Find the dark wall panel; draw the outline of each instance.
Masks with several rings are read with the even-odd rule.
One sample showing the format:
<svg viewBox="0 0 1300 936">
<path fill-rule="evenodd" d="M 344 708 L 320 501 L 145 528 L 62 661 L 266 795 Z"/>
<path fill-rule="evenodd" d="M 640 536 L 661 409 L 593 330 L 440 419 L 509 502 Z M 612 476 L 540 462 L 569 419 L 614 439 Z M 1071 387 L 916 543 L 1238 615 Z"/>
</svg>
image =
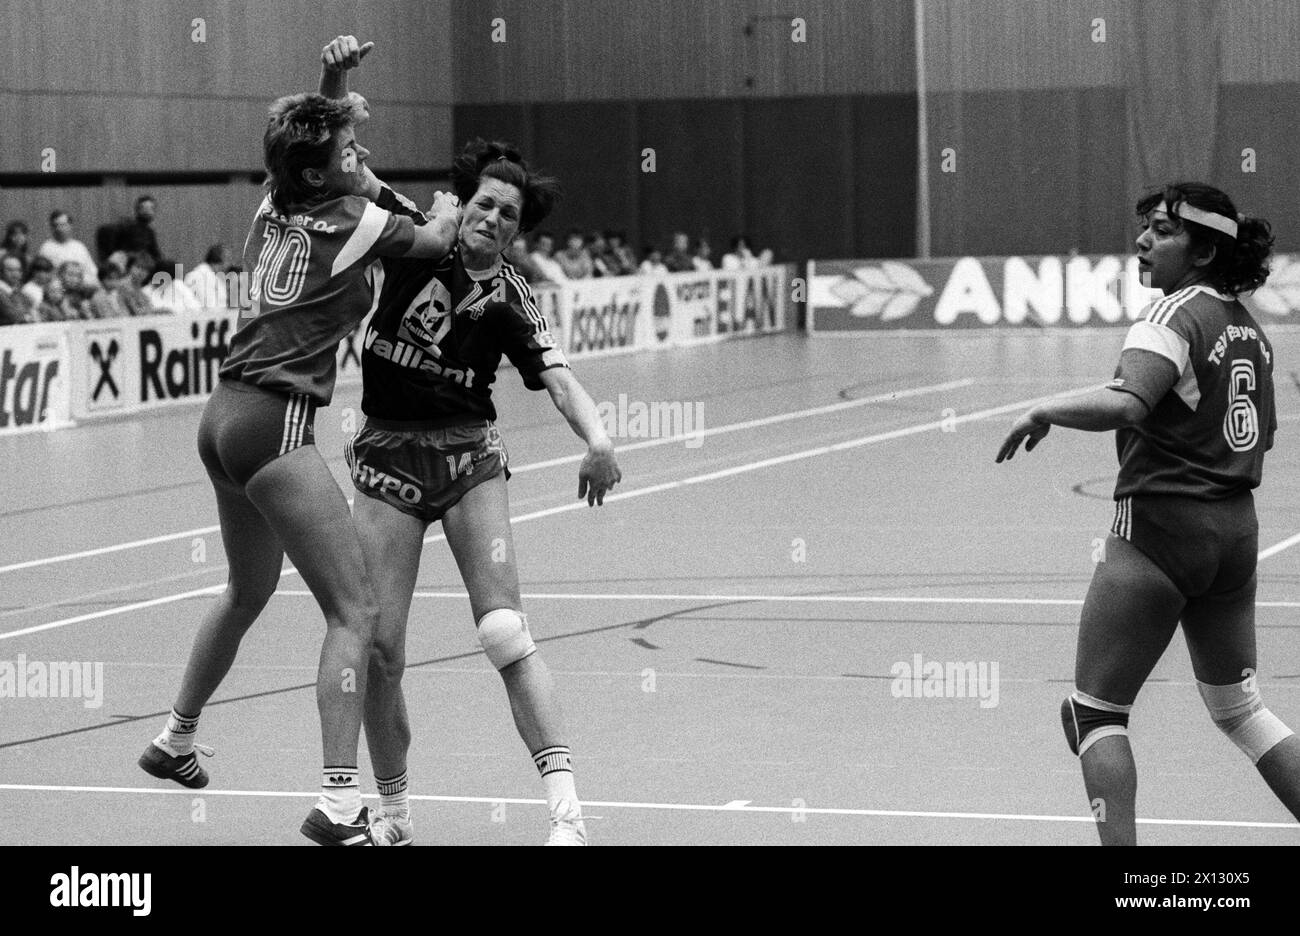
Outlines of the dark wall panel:
<svg viewBox="0 0 1300 936">
<path fill-rule="evenodd" d="M 854 223 L 852 101 L 847 98 L 811 98 L 745 102 L 745 139 L 744 150 L 746 197 L 749 230 L 759 247 L 772 247 L 779 260 L 843 256 L 852 251 Z"/>
<path fill-rule="evenodd" d="M 565 190 L 564 200 L 546 226 L 555 230 L 575 226 L 586 230 L 613 227 L 639 230 L 637 195 L 640 156 L 635 107 L 631 102 L 542 104 L 535 106 L 533 132 L 534 160 L 548 172 L 559 178 Z"/>
<path fill-rule="evenodd" d="M 639 174 L 640 220 L 638 252 L 647 241 L 667 250 L 672 232 L 679 229 L 694 237 L 707 235 L 714 252 L 713 260 L 716 264 L 732 238 L 746 227 L 743 146 L 743 104 L 734 101 L 685 100 L 638 104 L 639 146 L 654 148 L 656 172 Z"/>
<path fill-rule="evenodd" d="M 1122 249 L 1131 230 L 1131 194 L 1126 191 L 1126 116 L 1124 92 L 1112 88 L 930 94 L 929 178 L 931 193 L 932 254 L 936 256 L 1058 253 Z M 943 172 L 944 149 L 955 150 L 955 172 Z"/>
<path fill-rule="evenodd" d="M 1221 87 L 1213 177 L 1208 181 L 1223 188 L 1241 211 L 1266 218 L 1272 223 L 1277 251 L 1300 251 L 1300 170 L 1296 162 L 1300 149 L 1300 124 L 1289 116 L 1296 100 L 1300 98 L 1300 83 L 1263 85 L 1226 85 Z M 1248 148 L 1254 151 L 1254 172 L 1243 171 L 1243 150 Z"/>
<path fill-rule="evenodd" d="M 917 144 L 917 96 L 898 94 L 854 99 L 852 112 L 853 156 L 853 256 L 866 258 L 909 257 L 916 253 Z"/>
</svg>

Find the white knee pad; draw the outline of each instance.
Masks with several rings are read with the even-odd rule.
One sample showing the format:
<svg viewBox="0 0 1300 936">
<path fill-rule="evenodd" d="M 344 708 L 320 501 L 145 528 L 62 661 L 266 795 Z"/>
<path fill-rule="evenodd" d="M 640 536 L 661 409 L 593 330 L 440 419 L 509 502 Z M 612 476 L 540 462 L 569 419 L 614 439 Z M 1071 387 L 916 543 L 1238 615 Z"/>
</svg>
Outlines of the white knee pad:
<svg viewBox="0 0 1300 936">
<path fill-rule="evenodd" d="M 1197 681 L 1198 688 L 1214 722 L 1255 764 L 1278 743 L 1294 733 L 1264 706 L 1257 686 L 1247 690 L 1245 682 L 1216 686 Z"/>
<path fill-rule="evenodd" d="M 532 654 L 536 649 L 528 629 L 525 617 L 512 609 L 504 608 L 487 612 L 477 623 L 477 634 L 489 660 L 500 671 Z"/>
</svg>

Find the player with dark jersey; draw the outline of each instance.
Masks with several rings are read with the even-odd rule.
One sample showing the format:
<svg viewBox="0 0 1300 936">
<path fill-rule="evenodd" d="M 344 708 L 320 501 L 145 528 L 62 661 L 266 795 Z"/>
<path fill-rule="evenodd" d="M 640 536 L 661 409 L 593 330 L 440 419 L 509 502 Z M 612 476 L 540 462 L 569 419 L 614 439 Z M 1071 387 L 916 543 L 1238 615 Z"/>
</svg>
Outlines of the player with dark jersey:
<svg viewBox="0 0 1300 936">
<path fill-rule="evenodd" d="M 1274 352 L 1262 329 L 1236 297 L 1264 283 L 1272 240 L 1268 222 L 1239 214 L 1225 193 L 1201 183 L 1178 183 L 1144 197 L 1136 206 L 1143 230 L 1136 243 L 1144 283 L 1164 292 L 1129 329 L 1113 381 L 1096 393 L 1040 404 L 1018 419 L 997 455 L 998 462 L 1011 458 L 1023 439 L 1029 451 L 1056 425 L 1093 431 L 1115 430 L 1120 467 L 1115 493 L 1116 517 L 1083 607 L 1076 655 L 1075 690 L 1062 706 L 1063 725 L 1071 751 L 1079 756 L 1102 844 L 1136 844 L 1136 770 L 1126 728 L 1135 698 L 1181 621 L 1200 694 L 1214 722 L 1252 761 L 1280 800 L 1300 819 L 1300 739 L 1263 704 L 1258 688 L 1254 619 L 1258 530 L 1252 491 L 1260 484 L 1265 451 L 1271 448 L 1277 425 L 1273 390 Z"/>
<path fill-rule="evenodd" d="M 325 845 L 370 845 L 369 818 L 361 803 L 356 762 L 370 643 L 379 608 L 345 498 L 313 443 L 314 410 L 329 403 L 334 389 L 337 346 L 369 310 L 373 297 L 364 271 L 380 257 L 444 255 L 454 240 L 458 219 L 456 200 L 448 195 L 434 205 L 435 218 L 423 227 L 372 202 L 382 187 L 364 165 L 368 152 L 356 141 L 355 126 L 365 115 L 357 101 L 303 93 L 274 102 L 264 140 L 268 193 L 256 214 L 245 249 L 244 266 L 252 270 L 251 309 L 242 314 L 217 386 L 205 407 L 199 429 L 199 454 L 214 488 L 229 571 L 228 588 L 208 612 L 193 646 L 178 697 L 163 732 L 150 744 L 138 762 L 148 773 L 198 789 L 209 779 L 196 760 L 194 739 L 201 710 L 232 666 L 241 639 L 275 591 L 286 553 L 316 598 L 328 624 L 318 668 L 317 700 L 321 719 L 324 760 L 321 798 L 301 828 L 310 839 Z M 339 37 L 323 50 L 323 85 L 334 82 L 364 54 L 352 37 Z"/>
<path fill-rule="evenodd" d="M 465 206 L 455 249 L 437 261 L 386 260 L 374 269 L 378 305 L 362 342 L 365 423 L 347 449 L 354 484 L 361 493 L 354 507 L 358 531 L 381 601 L 366 703 L 366 735 L 381 797 L 381 811 L 372 827 L 376 844 L 406 845 L 412 841 L 407 769 L 410 729 L 400 683 L 404 669 L 405 631 L 427 526 L 439 519 L 466 586 L 480 642 L 505 683 L 517 727 L 542 778 L 551 819 L 549 844 L 582 845 L 587 839 L 573 779 L 570 748 L 550 673 L 538 654 L 523 614 L 509 517 L 507 453 L 496 425 L 490 389 L 503 354 L 514 364 L 527 389 L 548 391 L 554 404 L 589 447 L 579 471 L 579 496 L 596 505 L 622 476 L 592 400 L 573 375 L 521 275 L 501 255 L 519 231 L 530 230 L 548 214 L 558 189 L 553 180 L 534 174 L 509 145 L 479 141 L 469 144 L 453 165 L 453 182 Z"/>
</svg>

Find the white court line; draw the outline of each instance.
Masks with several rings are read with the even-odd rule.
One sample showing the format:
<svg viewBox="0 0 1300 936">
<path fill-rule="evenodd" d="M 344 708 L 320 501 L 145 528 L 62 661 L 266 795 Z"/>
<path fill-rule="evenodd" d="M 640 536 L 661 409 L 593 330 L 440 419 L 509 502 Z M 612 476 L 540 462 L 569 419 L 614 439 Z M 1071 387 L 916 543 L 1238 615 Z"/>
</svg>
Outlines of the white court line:
<svg viewBox="0 0 1300 936">
<path fill-rule="evenodd" d="M 1060 393 L 1052 394 L 928 422 L 740 465 L 714 472 L 605 496 L 605 503 L 611 503 L 819 456 L 936 430 L 950 431 L 953 426 L 1027 409 L 1041 402 L 1078 395 L 1098 389 L 1099 385 L 1090 385 Z M 114 616 L 207 594 L 220 593 L 225 584 L 106 609 L 0 634 L 2 640 Z M 586 500 L 577 500 L 559 506 L 536 511 L 511 519 L 512 524 L 587 508 Z M 424 538 L 426 544 L 444 539 L 443 533 Z M 281 572 L 281 578 L 297 574 L 297 569 L 289 568 Z"/>
<path fill-rule="evenodd" d="M 613 600 L 714 602 L 721 601 L 749 602 L 920 604 L 1058 606 L 1078 607 L 1084 604 L 1083 599 L 1004 598 L 963 596 L 905 596 L 876 595 L 860 596 L 828 595 L 780 595 L 712 593 L 692 594 L 670 593 L 538 593 L 522 593 L 520 598 L 534 600 L 576 600 L 609 601 Z M 467 593 L 462 591 L 415 591 L 413 597 L 418 598 L 467 600 Z M 1300 601 L 1256 601 L 1256 607 L 1285 608 L 1300 608 Z M 290 597 L 312 597 L 308 590 L 277 590 L 276 595 Z"/>
<path fill-rule="evenodd" d="M 972 385 L 975 380 L 967 378 L 938 384 L 881 393 L 873 396 L 797 411 L 793 411 L 712 428 L 689 434 L 655 439 L 619 446 L 615 453 L 622 453 L 677 442 L 686 442 L 710 436 L 746 430 L 798 419 L 828 414 L 871 404 L 961 388 Z M 98 556 L 216 532 L 220 529 L 219 524 L 205 527 L 45 558 L 31 560 L 0 566 L 0 574 Z M 513 475 L 581 461 L 586 453 L 581 453 L 510 468 Z"/>
<path fill-rule="evenodd" d="M 697 804 L 583 800 L 584 807 L 614 808 L 674 811 L 799 815 L 825 815 L 893 818 L 913 818 L 1070 823 L 1096 823 L 1093 815 L 1075 816 L 846 808 L 804 806 L 754 806 L 747 800 L 734 800 L 724 804 Z M 0 791 L 15 792 L 150 795 L 164 795 L 193 797 L 218 796 L 262 798 L 319 798 L 319 792 L 245 790 L 173 789 L 17 784 L 0 784 Z M 1300 830 L 1300 824 L 1293 822 L 1274 822 L 1188 819 L 1154 819 L 1138 818 L 1136 823 L 1148 825 L 1277 829 Z M 508 797 L 477 797 L 410 794 L 411 801 L 497 805 L 528 805 L 545 806 L 545 800 Z M 378 799 L 378 794 L 364 794 L 363 798 Z"/>
<path fill-rule="evenodd" d="M 1258 560 L 1262 561 L 1300 542 L 1300 532 L 1290 537 L 1261 551 L 1258 555 Z"/>
</svg>

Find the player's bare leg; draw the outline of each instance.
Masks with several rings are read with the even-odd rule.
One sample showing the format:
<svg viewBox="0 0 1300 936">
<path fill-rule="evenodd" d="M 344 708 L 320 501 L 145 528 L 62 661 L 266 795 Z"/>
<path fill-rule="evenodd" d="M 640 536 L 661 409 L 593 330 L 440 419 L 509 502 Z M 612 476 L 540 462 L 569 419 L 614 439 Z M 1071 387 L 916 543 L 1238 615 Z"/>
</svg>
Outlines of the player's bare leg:
<svg viewBox="0 0 1300 936">
<path fill-rule="evenodd" d="M 354 502 L 354 517 L 366 563 L 379 598 L 379 617 L 371 650 L 364 713 L 367 743 L 381 798 L 381 808 L 373 828 L 376 844 L 395 845 L 409 844 L 414 836 L 409 813 L 407 759 L 412 734 L 402 688 L 405 665 L 405 641 L 412 596 L 417 579 L 427 524 L 379 500 L 359 495 Z"/>
<path fill-rule="evenodd" d="M 1244 699 L 1247 693 L 1257 691 L 1257 663 L 1255 621 L 1254 616 L 1256 581 L 1253 577 L 1242 589 L 1223 595 L 1202 597 L 1189 601 L 1183 617 L 1183 625 L 1196 679 L 1207 686 L 1238 687 L 1237 694 Z M 1278 729 L 1268 742 L 1273 744 L 1256 762 L 1255 766 L 1270 788 L 1293 815 L 1300 819 L 1300 737 L 1292 734 L 1273 743 L 1272 739 L 1282 732 Z"/>
<path fill-rule="evenodd" d="M 1075 681 L 1078 690 L 1094 698 L 1122 706 L 1130 705 L 1172 638 L 1184 602 L 1181 593 L 1146 555 L 1123 539 L 1112 535 L 1105 544 L 1105 559 L 1096 568 L 1083 609 L 1077 647 Z M 1098 822 L 1097 827 L 1102 845 L 1135 845 L 1137 772 L 1127 735 L 1104 736 L 1086 749 L 1080 759 L 1087 795 Z"/>
<path fill-rule="evenodd" d="M 320 714 L 324 762 L 322 796 L 317 808 L 335 824 L 354 822 L 361 810 L 356 751 L 362 722 L 370 646 L 378 616 L 377 603 L 346 500 L 315 446 L 303 446 L 267 464 L 247 484 L 248 495 L 278 534 L 286 552 L 320 606 L 326 625 L 317 676 L 317 703 Z"/>
<path fill-rule="evenodd" d="M 468 591 L 475 620 L 481 622 L 484 616 L 498 609 L 522 610 L 509 515 L 507 484 L 504 475 L 499 475 L 470 490 L 443 518 L 444 530 Z M 518 732 L 542 775 L 553 825 L 552 843 L 572 832 L 585 843 L 585 831 L 582 827 L 580 805 L 574 786 L 570 755 L 562 712 L 551 673 L 536 651 L 500 670 Z"/>
<path fill-rule="evenodd" d="M 196 788 L 206 785 L 209 779 L 194 757 L 194 742 L 200 714 L 231 668 L 245 633 L 263 610 L 278 585 L 284 555 L 277 536 L 251 501 L 233 484 L 214 482 L 221 533 L 229 570 L 227 588 L 208 609 L 194 641 L 173 710 L 162 733 L 154 741 L 139 763 L 151 774 Z"/>
</svg>

